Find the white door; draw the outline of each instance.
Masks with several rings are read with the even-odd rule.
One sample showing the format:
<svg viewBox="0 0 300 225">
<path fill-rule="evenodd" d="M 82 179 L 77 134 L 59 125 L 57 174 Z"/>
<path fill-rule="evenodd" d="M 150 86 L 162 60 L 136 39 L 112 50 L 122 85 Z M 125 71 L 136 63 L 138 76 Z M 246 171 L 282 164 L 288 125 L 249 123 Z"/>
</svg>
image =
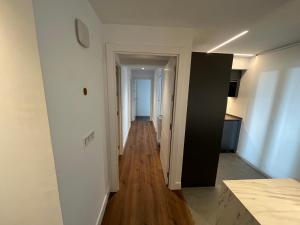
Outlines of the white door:
<svg viewBox="0 0 300 225">
<path fill-rule="evenodd" d="M 165 70 L 163 86 L 162 105 L 162 120 L 161 141 L 160 158 L 161 160 L 163 172 L 166 184 L 168 184 L 169 163 L 171 146 L 172 123 L 173 119 L 173 109 L 174 101 L 173 103 L 174 98 L 175 78 L 176 71 L 175 73 L 175 59 L 173 62 L 173 60 L 169 62 L 167 66 L 167 70 Z"/>
<path fill-rule="evenodd" d="M 151 80 L 139 79 L 137 80 L 136 81 L 136 116 L 149 117 L 150 117 L 151 111 Z"/>
</svg>

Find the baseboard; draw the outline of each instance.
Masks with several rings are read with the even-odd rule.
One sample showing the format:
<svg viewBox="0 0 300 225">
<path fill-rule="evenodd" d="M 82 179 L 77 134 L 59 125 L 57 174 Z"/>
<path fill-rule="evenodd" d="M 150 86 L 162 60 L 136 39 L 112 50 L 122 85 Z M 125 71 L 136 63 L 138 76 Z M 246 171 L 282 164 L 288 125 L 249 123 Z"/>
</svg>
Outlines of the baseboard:
<svg viewBox="0 0 300 225">
<path fill-rule="evenodd" d="M 151 119 L 151 121 L 153 125 L 155 131 L 157 134 L 157 127 L 155 125 L 154 119 Z"/>
<path fill-rule="evenodd" d="M 236 154 L 242 161 L 243 161 L 252 168 L 260 173 L 268 179 L 272 179 L 272 177 L 267 174 L 260 169 L 249 161 L 241 156 L 237 151 Z"/>
<path fill-rule="evenodd" d="M 110 193 L 109 191 L 107 194 L 106 194 L 101 207 L 97 220 L 96 225 L 100 225 L 102 221 L 104 214 L 107 204 Z"/>
<path fill-rule="evenodd" d="M 128 140 L 129 134 L 131 127 L 132 126 L 130 126 L 126 136 L 126 140 L 124 145 L 123 143 L 123 147 L 122 151 L 120 155 L 123 155 L 126 148 L 128 144 Z"/>
<path fill-rule="evenodd" d="M 182 186 L 181 187 L 181 182 L 179 181 L 180 182 L 175 182 L 175 185 L 173 186 L 173 190 L 181 190 Z"/>
<path fill-rule="evenodd" d="M 168 188 L 171 190 L 181 190 L 181 182 L 180 181 L 173 183 L 169 183 Z"/>
<path fill-rule="evenodd" d="M 127 146 L 128 138 L 131 127 L 132 122 L 131 124 L 130 122 L 130 125 L 126 134 L 125 138 L 125 142 L 123 143 L 122 144 L 122 150 L 119 155 L 123 155 L 126 147 Z M 123 140 L 124 142 L 124 139 Z"/>
</svg>

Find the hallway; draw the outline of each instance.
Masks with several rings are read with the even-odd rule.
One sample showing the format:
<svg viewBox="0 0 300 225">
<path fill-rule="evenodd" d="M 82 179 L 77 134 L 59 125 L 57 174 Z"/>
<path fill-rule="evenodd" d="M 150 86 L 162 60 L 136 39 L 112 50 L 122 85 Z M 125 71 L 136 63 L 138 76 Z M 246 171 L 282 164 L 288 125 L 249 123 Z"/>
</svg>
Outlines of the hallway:
<svg viewBox="0 0 300 225">
<path fill-rule="evenodd" d="M 170 191 L 165 184 L 162 171 L 158 148 L 156 143 L 155 132 L 152 122 L 140 121 L 135 121 L 132 124 L 128 138 L 128 141 L 124 153 L 120 158 L 120 189 L 117 193 L 113 194 L 110 198 L 103 218 L 102 225 L 180 225 L 184 224 L 187 225 L 194 224 L 191 214 L 187 206 L 181 191 Z"/>
</svg>

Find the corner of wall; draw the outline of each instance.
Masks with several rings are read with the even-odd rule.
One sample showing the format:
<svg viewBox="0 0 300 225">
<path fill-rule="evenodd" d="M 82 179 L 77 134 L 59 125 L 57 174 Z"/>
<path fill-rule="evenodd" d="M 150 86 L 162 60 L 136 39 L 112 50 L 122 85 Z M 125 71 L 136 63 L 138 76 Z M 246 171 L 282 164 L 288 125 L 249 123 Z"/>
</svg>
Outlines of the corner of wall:
<svg viewBox="0 0 300 225">
<path fill-rule="evenodd" d="M 103 219 L 107 205 L 110 193 L 110 191 L 108 191 L 104 198 L 104 199 L 101 206 L 97 220 L 95 225 L 100 225 Z"/>
</svg>

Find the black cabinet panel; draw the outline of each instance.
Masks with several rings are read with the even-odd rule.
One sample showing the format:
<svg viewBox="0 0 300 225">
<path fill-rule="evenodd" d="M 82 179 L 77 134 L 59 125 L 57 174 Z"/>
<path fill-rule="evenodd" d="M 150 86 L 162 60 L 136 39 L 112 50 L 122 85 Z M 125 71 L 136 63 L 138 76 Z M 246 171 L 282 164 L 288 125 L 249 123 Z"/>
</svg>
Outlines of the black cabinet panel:
<svg viewBox="0 0 300 225">
<path fill-rule="evenodd" d="M 222 133 L 227 100 L 228 89 L 232 64 L 233 55 L 227 54 L 192 53 L 191 71 L 190 78 L 189 92 L 185 139 L 182 175 L 182 187 L 195 186 L 214 186 L 216 177 L 219 156 L 221 144 Z"/>
</svg>

